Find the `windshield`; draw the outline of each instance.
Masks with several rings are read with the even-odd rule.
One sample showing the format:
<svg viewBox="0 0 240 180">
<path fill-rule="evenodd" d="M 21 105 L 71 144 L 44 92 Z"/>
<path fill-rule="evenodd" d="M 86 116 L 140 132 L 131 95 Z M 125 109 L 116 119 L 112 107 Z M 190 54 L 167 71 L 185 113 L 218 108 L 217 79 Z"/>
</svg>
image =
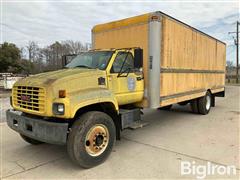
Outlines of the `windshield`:
<svg viewBox="0 0 240 180">
<path fill-rule="evenodd" d="M 112 51 L 94 51 L 92 52 L 88 52 L 82 53 L 75 57 L 70 63 L 65 66 L 68 68 L 72 68 L 79 67 L 92 69 L 96 69 L 105 70 L 111 57 L 113 53 Z"/>
</svg>

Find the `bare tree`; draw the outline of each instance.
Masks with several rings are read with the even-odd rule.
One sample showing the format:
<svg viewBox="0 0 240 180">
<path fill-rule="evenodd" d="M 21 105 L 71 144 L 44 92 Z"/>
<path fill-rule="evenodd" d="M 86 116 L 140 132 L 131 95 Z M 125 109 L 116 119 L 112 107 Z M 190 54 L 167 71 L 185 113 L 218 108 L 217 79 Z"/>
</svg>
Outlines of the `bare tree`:
<svg viewBox="0 0 240 180">
<path fill-rule="evenodd" d="M 233 61 L 227 61 L 226 64 L 227 75 L 230 71 L 231 73 L 231 70 L 234 68 Z"/>
<path fill-rule="evenodd" d="M 29 41 L 27 46 L 26 47 L 28 51 L 29 60 L 32 62 L 36 61 L 38 59 L 39 51 L 39 47 L 37 43 L 38 42 L 33 41 Z"/>
<path fill-rule="evenodd" d="M 230 83 L 230 79 L 231 79 L 233 74 L 231 73 L 235 70 L 234 69 L 233 61 L 227 61 L 226 64 L 226 77 L 229 83 Z"/>
<path fill-rule="evenodd" d="M 44 63 L 49 64 L 50 64 L 51 50 L 50 51 L 49 47 L 45 47 L 41 49 L 40 48 L 40 53 Z"/>
<path fill-rule="evenodd" d="M 42 48 L 39 47 L 37 42 L 31 41 L 30 40 L 28 44 L 24 50 L 22 50 L 22 54 L 24 53 L 28 58 L 32 63 L 33 61 L 36 71 L 36 73 L 39 72 L 51 70 L 54 70 L 62 68 L 62 56 L 65 55 L 74 54 L 78 54 L 84 51 L 89 50 L 90 45 L 89 43 L 84 44 L 79 41 L 68 40 L 66 41 L 59 42 L 57 41 L 50 45 Z M 25 54 L 24 52 L 25 49 Z"/>
<path fill-rule="evenodd" d="M 69 53 L 70 54 L 78 54 L 82 52 L 87 50 L 86 47 L 87 46 L 84 46 L 81 42 L 77 41 L 68 40 L 63 42 L 62 41 L 63 47 L 64 45 L 66 49 Z"/>
<path fill-rule="evenodd" d="M 26 59 L 26 49 L 23 47 L 20 48 L 20 53 L 21 59 Z"/>
</svg>

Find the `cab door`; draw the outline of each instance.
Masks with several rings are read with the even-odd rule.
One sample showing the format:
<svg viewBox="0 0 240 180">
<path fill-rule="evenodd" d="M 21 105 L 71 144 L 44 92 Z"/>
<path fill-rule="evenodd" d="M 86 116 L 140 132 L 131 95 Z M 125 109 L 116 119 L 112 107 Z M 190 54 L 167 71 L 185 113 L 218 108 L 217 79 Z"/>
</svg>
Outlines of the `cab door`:
<svg viewBox="0 0 240 180">
<path fill-rule="evenodd" d="M 119 105 L 129 104 L 131 103 L 140 102 L 143 98 L 143 92 L 144 88 L 143 75 L 139 70 L 134 68 L 134 62 L 133 53 L 130 51 L 118 51 L 114 60 L 111 67 L 108 77 L 108 81 L 109 89 L 113 91 L 118 101 Z"/>
</svg>

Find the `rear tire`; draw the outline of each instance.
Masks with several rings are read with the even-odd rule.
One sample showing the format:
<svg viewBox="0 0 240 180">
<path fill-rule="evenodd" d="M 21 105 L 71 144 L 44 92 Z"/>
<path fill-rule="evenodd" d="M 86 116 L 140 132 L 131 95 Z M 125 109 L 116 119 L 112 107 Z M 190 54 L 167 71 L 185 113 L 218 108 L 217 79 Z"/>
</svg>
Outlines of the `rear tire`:
<svg viewBox="0 0 240 180">
<path fill-rule="evenodd" d="M 198 104 L 199 114 L 205 115 L 208 114 L 211 108 L 211 100 L 212 102 L 211 97 L 211 93 L 208 91 L 207 91 L 205 96 L 200 98 L 199 97 Z"/>
<path fill-rule="evenodd" d="M 43 144 L 44 142 L 39 141 L 26 136 L 22 134 L 20 134 L 20 135 L 24 141 L 25 141 L 30 144 L 35 145 Z"/>
<path fill-rule="evenodd" d="M 198 99 L 193 99 L 192 101 L 191 99 L 190 106 L 191 104 L 191 109 L 193 113 L 199 113 L 198 104 Z"/>
<path fill-rule="evenodd" d="M 170 110 L 172 106 L 173 105 L 169 105 L 167 106 L 166 106 L 158 108 L 158 110 Z"/>
<path fill-rule="evenodd" d="M 102 112 L 95 111 L 91 111 L 84 114 L 77 118 L 73 125 L 72 124 L 71 130 L 68 137 L 67 144 L 67 150 L 70 157 L 72 161 L 84 168 L 90 168 L 100 164 L 104 162 L 110 154 L 112 150 L 116 137 L 116 131 L 114 123 L 111 117 L 106 114 Z"/>
</svg>

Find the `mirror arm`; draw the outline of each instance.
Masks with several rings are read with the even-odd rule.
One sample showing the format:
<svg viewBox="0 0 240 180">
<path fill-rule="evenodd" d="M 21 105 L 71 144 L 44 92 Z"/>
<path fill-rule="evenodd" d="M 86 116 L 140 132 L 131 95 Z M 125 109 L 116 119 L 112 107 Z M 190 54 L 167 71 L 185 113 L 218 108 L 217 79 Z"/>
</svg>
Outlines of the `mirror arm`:
<svg viewBox="0 0 240 180">
<path fill-rule="evenodd" d="M 127 77 L 129 75 L 131 68 L 129 68 L 124 71 L 120 73 L 119 73 L 117 77 Z M 122 74 L 126 72 L 127 70 L 127 75 L 125 76 L 121 76 Z"/>
<path fill-rule="evenodd" d="M 123 66 L 124 66 L 129 53 L 131 49 L 128 49 L 127 54 L 125 57 L 124 61 L 121 67 L 120 72 L 119 72 L 117 77 L 121 77 L 120 76 L 122 73 Z"/>
</svg>

